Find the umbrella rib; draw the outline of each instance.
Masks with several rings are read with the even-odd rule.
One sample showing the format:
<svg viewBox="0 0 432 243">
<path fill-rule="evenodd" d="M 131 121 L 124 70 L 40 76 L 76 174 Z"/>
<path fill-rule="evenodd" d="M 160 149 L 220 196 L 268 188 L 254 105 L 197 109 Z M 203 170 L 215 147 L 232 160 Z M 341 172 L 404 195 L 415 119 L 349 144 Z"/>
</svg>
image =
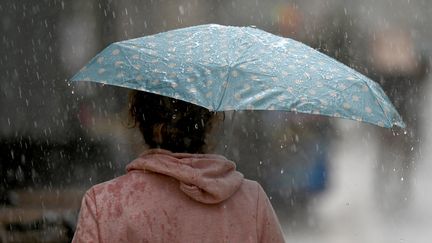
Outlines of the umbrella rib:
<svg viewBox="0 0 432 243">
<path fill-rule="evenodd" d="M 369 86 L 369 89 L 371 89 L 375 95 L 373 96 L 376 97 L 376 98 L 378 102 L 377 102 L 382 111 L 383 112 L 386 119 L 392 126 L 395 125 L 393 121 L 393 118 L 389 119 L 387 112 L 386 113 L 381 103 L 382 99 L 378 99 L 380 98 L 380 96 L 375 94 L 376 92 L 373 88 L 372 90 Z M 396 114 L 398 114 L 397 111 Z M 399 119 L 402 120 L 402 118 Z"/>
<path fill-rule="evenodd" d="M 223 100 L 225 97 L 228 85 L 229 79 L 230 76 L 229 76 L 231 68 L 228 66 L 227 78 L 226 78 L 225 82 L 222 86 L 223 90 L 222 89 L 222 93 L 220 97 L 219 103 L 215 110 L 216 111 L 221 111 L 221 108 Z"/>
</svg>

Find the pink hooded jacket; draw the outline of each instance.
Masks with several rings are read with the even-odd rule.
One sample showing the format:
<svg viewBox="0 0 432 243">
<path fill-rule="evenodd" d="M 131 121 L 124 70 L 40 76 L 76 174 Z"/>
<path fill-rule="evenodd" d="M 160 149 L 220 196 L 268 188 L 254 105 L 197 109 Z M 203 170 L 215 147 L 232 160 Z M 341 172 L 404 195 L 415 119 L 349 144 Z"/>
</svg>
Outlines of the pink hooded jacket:
<svg viewBox="0 0 432 243">
<path fill-rule="evenodd" d="M 146 152 L 127 166 L 127 174 L 101 184 L 96 185 L 87 191 L 83 199 L 76 231 L 72 243 L 87 242 L 167 242 L 172 243 L 179 242 L 191 243 L 220 242 L 284 242 L 282 231 L 276 216 L 264 191 L 257 182 L 243 179 L 243 175 L 235 170 L 235 164 L 219 155 L 201 154 L 172 153 L 166 150 L 153 149 Z"/>
</svg>

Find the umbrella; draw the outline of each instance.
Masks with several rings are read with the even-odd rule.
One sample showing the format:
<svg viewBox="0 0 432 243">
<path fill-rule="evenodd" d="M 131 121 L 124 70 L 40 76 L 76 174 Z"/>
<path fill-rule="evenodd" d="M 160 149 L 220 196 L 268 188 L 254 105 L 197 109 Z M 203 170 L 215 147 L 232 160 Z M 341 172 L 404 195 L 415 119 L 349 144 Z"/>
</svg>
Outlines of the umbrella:
<svg viewBox="0 0 432 243">
<path fill-rule="evenodd" d="M 343 64 L 297 41 L 277 36 L 254 27 L 238 27 L 209 24 L 173 30 L 153 35 L 113 43 L 96 56 L 73 77 L 71 81 L 90 81 L 130 88 L 162 95 L 182 100 L 216 111 L 239 110 L 282 110 L 344 118 L 371 123 L 382 127 L 405 126 L 400 116 L 378 84 Z"/>
</svg>

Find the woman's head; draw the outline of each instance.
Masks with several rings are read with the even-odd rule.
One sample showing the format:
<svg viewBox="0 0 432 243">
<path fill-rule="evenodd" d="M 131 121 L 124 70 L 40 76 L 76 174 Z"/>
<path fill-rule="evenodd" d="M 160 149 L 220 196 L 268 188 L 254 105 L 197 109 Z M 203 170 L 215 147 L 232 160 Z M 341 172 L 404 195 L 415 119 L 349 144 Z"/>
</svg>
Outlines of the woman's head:
<svg viewBox="0 0 432 243">
<path fill-rule="evenodd" d="M 216 113 L 212 112 L 205 108 L 198 106 L 179 100 L 146 92 L 136 91 L 131 91 L 129 99 L 129 113 L 135 125 L 138 125 L 146 143 L 151 148 L 160 148 L 169 150 L 173 152 L 178 152 L 199 153 L 203 152 L 205 145 L 205 138 L 207 133 L 211 129 Z"/>
</svg>

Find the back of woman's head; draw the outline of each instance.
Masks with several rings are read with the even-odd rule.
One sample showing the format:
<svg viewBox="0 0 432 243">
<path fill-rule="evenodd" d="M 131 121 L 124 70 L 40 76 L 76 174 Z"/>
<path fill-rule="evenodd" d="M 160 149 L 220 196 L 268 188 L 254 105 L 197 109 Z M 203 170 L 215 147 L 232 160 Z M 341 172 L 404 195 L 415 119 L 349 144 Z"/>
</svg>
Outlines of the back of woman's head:
<svg viewBox="0 0 432 243">
<path fill-rule="evenodd" d="M 210 130 L 215 113 L 205 108 L 182 101 L 150 93 L 138 91 L 131 91 L 129 99 L 129 112 L 134 124 L 138 126 L 142 134 L 147 145 L 151 148 L 161 148 L 175 152 L 202 153 L 204 149 L 206 133 Z"/>
</svg>

